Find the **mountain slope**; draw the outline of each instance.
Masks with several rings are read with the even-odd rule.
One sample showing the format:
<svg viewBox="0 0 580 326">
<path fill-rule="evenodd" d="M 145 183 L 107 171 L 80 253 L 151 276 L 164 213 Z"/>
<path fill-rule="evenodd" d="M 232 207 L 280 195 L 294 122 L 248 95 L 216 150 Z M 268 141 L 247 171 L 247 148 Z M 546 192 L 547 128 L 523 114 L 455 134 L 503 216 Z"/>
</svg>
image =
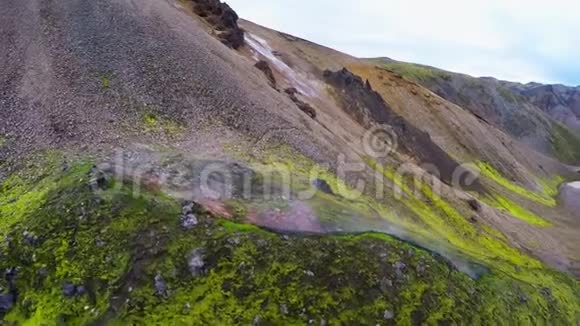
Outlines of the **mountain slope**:
<svg viewBox="0 0 580 326">
<path fill-rule="evenodd" d="M 7 272 L 0 284 L 0 315 L 4 320 L 33 325 L 41 322 L 81 324 L 156 324 L 167 322 L 189 324 L 348 323 L 549 323 L 572 324 L 578 320 L 580 293 L 572 275 L 580 275 L 578 214 L 557 199 L 559 184 L 576 177 L 576 169 L 521 143 L 498 126 L 369 60 L 360 59 L 242 20 L 218 1 L 63 1 L 11 1 L 0 15 L 7 26 L 2 36 L 2 97 L 0 153 L 0 267 Z M 547 128 L 531 138 L 545 141 L 552 130 Z M 244 44 L 240 44 L 237 23 L 244 29 Z"/>
<path fill-rule="evenodd" d="M 516 83 L 505 82 L 505 85 L 514 91 L 529 99 L 535 105 L 543 110 L 552 117 L 558 121 L 575 130 L 580 130 L 580 125 L 579 119 L 580 115 L 580 89 L 577 87 L 569 87 L 562 85 L 545 85 L 532 83 L 524 85 Z"/>
<path fill-rule="evenodd" d="M 578 163 L 580 158 L 578 148 L 580 137 L 559 124 L 565 121 L 566 113 L 561 114 L 557 112 L 567 112 L 561 103 L 559 108 L 552 110 L 547 109 L 535 99 L 518 90 L 517 84 L 500 81 L 493 78 L 476 78 L 466 75 L 444 71 L 431 67 L 394 61 L 390 59 L 371 59 L 382 67 L 405 77 L 426 87 L 438 95 L 468 110 L 482 120 L 504 131 L 529 146 L 541 152 L 555 157 L 567 163 Z"/>
</svg>

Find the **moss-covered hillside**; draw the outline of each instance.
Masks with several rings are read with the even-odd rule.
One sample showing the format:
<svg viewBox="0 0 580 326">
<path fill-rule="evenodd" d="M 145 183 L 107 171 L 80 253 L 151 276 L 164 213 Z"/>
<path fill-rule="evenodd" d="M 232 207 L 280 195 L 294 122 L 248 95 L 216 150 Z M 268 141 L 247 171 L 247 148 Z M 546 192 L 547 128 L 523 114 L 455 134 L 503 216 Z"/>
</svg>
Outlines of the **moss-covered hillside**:
<svg viewBox="0 0 580 326">
<path fill-rule="evenodd" d="M 19 325 L 81 325 L 85 324 L 152 325 L 253 325 L 311 324 L 315 325 L 440 324 L 573 325 L 578 320 L 578 283 L 567 276 L 545 268 L 542 272 L 558 280 L 558 288 L 532 286 L 491 269 L 478 279 L 471 279 L 440 256 L 385 235 L 375 234 L 308 236 L 278 234 L 204 213 L 194 205 L 177 202 L 161 193 L 150 191 L 137 196 L 132 194 L 130 185 L 118 180 L 102 180 L 92 171 L 92 163 L 62 164 L 56 161 L 7 178 L 0 189 L 0 229 L 3 239 L 0 245 L 0 269 L 7 274 L 0 284 L 3 289 L 0 308 L 3 320 Z M 183 209 L 192 212 L 195 218 L 184 228 Z"/>
</svg>

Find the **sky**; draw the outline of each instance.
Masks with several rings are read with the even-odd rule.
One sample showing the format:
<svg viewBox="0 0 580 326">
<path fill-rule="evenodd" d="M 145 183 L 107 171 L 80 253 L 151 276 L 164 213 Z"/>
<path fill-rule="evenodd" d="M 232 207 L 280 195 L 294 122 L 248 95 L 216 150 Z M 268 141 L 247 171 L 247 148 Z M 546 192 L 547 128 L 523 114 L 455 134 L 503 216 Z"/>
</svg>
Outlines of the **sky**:
<svg viewBox="0 0 580 326">
<path fill-rule="evenodd" d="M 425 64 L 456 72 L 466 73 L 475 76 L 492 76 L 500 79 L 522 82 L 560 83 L 573 86 L 580 85 L 580 1 L 574 0 L 437 0 L 294 0 L 290 1 L 272 0 L 226 0 L 241 17 L 262 25 L 322 44 L 358 57 L 388 57 L 397 60 Z"/>
</svg>

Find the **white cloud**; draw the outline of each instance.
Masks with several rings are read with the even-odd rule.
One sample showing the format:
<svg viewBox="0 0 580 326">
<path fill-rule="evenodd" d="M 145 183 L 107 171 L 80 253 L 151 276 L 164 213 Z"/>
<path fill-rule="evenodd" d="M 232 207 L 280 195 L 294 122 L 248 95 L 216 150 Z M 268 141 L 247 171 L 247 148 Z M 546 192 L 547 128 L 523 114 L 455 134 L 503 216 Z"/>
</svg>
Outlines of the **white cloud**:
<svg viewBox="0 0 580 326">
<path fill-rule="evenodd" d="M 314 41 L 360 57 L 387 56 L 397 59 L 422 63 L 480 76 L 493 76 L 526 82 L 534 80 L 547 82 L 560 79 L 553 73 L 564 64 L 574 64 L 580 53 L 580 23 L 576 17 L 580 9 L 580 2 L 568 0 L 553 0 L 549 3 L 536 0 L 441 0 L 437 1 L 417 0 L 361 0 L 357 1 L 329 0 L 296 0 L 289 2 L 266 0 L 228 0 L 241 16 L 260 24 Z"/>
</svg>

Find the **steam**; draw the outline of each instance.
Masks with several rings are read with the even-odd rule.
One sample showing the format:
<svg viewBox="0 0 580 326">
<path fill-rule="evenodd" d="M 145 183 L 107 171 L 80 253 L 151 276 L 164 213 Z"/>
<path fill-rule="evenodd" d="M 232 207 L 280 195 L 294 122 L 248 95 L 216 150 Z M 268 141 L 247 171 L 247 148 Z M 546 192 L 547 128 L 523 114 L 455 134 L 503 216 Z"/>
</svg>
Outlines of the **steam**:
<svg viewBox="0 0 580 326">
<path fill-rule="evenodd" d="M 258 54 L 267 59 L 276 69 L 279 72 L 285 76 L 293 87 L 294 87 L 301 93 L 310 97 L 315 97 L 319 94 L 318 87 L 314 84 L 305 80 L 305 78 L 296 72 L 273 53 L 273 51 L 265 40 L 257 36 L 250 33 L 246 33 L 245 38 L 246 43 Z M 256 61 L 259 58 L 255 57 Z"/>
</svg>

